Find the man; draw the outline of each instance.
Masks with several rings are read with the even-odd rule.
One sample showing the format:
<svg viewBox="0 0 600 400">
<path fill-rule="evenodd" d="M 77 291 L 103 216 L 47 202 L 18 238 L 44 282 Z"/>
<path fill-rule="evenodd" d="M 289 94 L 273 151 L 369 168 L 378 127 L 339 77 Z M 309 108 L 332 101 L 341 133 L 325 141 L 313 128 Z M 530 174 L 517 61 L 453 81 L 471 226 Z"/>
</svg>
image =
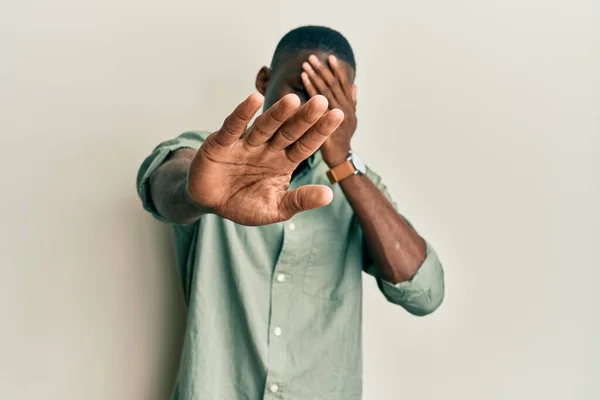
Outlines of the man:
<svg viewBox="0 0 600 400">
<path fill-rule="evenodd" d="M 172 399 L 255 400 L 259 399 L 346 400 L 361 398 L 362 349 L 361 334 L 362 270 L 375 277 L 383 296 L 417 316 L 432 313 L 442 302 L 444 291 L 442 267 L 433 249 L 399 213 L 379 176 L 364 165 L 349 144 L 356 127 L 355 61 L 350 45 L 340 33 L 325 27 L 307 26 L 292 30 L 279 41 L 270 68 L 262 67 L 256 79 L 257 92 L 240 104 L 217 132 L 188 132 L 158 146 L 142 165 L 136 183 L 145 208 L 158 219 L 173 224 L 178 264 L 188 309 L 188 320 L 178 378 Z M 264 102 L 264 113 L 247 129 L 249 122 Z"/>
</svg>

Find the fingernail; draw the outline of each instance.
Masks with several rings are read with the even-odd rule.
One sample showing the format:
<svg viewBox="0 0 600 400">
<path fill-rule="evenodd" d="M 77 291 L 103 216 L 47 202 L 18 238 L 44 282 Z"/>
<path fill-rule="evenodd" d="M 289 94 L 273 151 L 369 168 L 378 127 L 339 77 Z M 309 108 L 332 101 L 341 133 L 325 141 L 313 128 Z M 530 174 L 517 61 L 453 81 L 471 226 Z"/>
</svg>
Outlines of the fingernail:
<svg viewBox="0 0 600 400">
<path fill-rule="evenodd" d="M 313 63 L 317 63 L 318 62 L 318 58 L 314 55 L 310 55 L 309 57 L 309 61 Z"/>
<path fill-rule="evenodd" d="M 304 69 L 308 71 L 312 69 L 309 63 L 305 62 L 302 64 Z"/>
<path fill-rule="evenodd" d="M 337 58 L 333 55 L 330 55 L 329 57 L 329 61 L 334 64 L 338 63 L 337 62 Z"/>
<path fill-rule="evenodd" d="M 301 75 L 302 79 L 308 80 L 308 74 L 306 72 L 302 72 Z"/>
</svg>

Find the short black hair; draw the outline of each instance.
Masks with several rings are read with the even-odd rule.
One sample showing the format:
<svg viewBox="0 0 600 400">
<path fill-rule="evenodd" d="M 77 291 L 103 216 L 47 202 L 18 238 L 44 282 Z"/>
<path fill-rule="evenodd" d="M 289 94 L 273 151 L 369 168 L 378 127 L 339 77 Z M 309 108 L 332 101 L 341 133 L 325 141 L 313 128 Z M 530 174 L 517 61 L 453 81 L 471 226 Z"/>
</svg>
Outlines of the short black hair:
<svg viewBox="0 0 600 400">
<path fill-rule="evenodd" d="M 274 53 L 271 65 L 272 70 L 276 68 L 284 57 L 302 50 L 321 50 L 334 55 L 340 59 L 348 63 L 356 72 L 356 64 L 354 54 L 351 46 L 346 38 L 340 32 L 324 26 L 319 26 L 307 25 L 295 29 L 287 33 L 279 42 Z"/>
</svg>

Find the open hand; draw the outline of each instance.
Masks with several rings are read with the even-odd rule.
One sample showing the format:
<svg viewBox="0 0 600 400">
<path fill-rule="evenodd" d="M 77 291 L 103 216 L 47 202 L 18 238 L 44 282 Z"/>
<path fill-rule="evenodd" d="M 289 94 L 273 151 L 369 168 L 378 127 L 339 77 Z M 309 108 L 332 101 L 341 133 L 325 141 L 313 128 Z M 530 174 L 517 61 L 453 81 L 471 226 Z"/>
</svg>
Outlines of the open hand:
<svg viewBox="0 0 600 400">
<path fill-rule="evenodd" d="M 322 96 L 316 96 L 300 107 L 300 99 L 295 94 L 287 95 L 258 117 L 250 128 L 246 126 L 263 104 L 264 98 L 256 92 L 243 102 L 225 120 L 222 127 L 207 138 L 194 157 L 188 172 L 188 191 L 191 199 L 200 205 L 214 211 L 218 215 L 244 225 L 263 225 L 287 220 L 299 212 L 327 205 L 331 202 L 333 194 L 330 188 L 324 185 L 306 185 L 292 191 L 287 191 L 292 173 L 300 163 L 314 153 L 338 127 L 344 118 L 343 112 L 338 109 L 328 110 L 328 100 Z"/>
<path fill-rule="evenodd" d="M 312 55 L 303 64 L 302 81 L 307 92 L 311 98 L 318 95 L 324 96 L 328 100 L 330 109 L 339 108 L 344 112 L 344 121 L 322 146 L 321 151 L 325 162 L 332 167 L 344 161 L 350 150 L 350 140 L 356 129 L 357 124 L 356 111 L 356 86 L 350 82 L 338 59 L 332 55 L 327 56 L 329 65 L 324 64 L 316 55 Z"/>
</svg>

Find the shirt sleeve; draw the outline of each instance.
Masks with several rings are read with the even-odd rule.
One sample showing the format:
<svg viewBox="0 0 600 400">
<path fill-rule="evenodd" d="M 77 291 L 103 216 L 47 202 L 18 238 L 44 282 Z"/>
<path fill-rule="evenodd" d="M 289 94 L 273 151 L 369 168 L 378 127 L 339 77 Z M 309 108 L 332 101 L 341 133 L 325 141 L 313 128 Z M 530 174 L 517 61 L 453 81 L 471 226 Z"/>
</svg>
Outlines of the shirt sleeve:
<svg viewBox="0 0 600 400">
<path fill-rule="evenodd" d="M 375 277 L 379 288 L 388 301 L 401 306 L 413 315 L 422 316 L 432 313 L 439 307 L 443 300 L 445 292 L 443 267 L 433 247 L 426 240 L 426 256 L 424 260 L 413 277 L 409 280 L 395 284 L 388 281 L 381 277 L 378 266 L 374 263 L 365 266 L 365 272 Z M 397 211 L 397 205 L 390 195 L 385 185 L 377 174 L 373 171 L 367 168 L 367 175 L 374 183 L 380 191 L 393 205 Z M 404 217 L 408 223 L 412 228 L 412 224 Z"/>
<path fill-rule="evenodd" d="M 144 209 L 150 213 L 155 218 L 162 222 L 168 222 L 157 210 L 152 200 L 150 192 L 149 183 L 150 178 L 155 171 L 161 166 L 172 152 L 184 148 L 199 149 L 203 142 L 210 134 L 210 132 L 202 131 L 190 131 L 182 134 L 172 139 L 159 144 L 143 162 L 138 171 L 136 182 L 138 194 L 142 202 Z"/>
</svg>

